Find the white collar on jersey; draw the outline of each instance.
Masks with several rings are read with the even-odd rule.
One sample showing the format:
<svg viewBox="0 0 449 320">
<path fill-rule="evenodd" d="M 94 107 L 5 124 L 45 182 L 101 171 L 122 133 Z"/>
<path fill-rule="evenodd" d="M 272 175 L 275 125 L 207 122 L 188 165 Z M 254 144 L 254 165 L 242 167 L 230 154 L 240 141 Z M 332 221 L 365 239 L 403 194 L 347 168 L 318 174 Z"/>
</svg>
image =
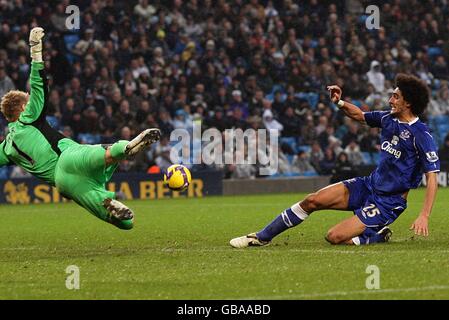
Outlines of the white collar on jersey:
<svg viewBox="0 0 449 320">
<path fill-rule="evenodd" d="M 398 123 L 411 125 L 415 123 L 419 120 L 419 117 L 416 117 L 416 118 L 409 122 L 405 122 L 398 120 L 400 119 L 394 118 L 394 120 L 398 122 Z"/>
</svg>

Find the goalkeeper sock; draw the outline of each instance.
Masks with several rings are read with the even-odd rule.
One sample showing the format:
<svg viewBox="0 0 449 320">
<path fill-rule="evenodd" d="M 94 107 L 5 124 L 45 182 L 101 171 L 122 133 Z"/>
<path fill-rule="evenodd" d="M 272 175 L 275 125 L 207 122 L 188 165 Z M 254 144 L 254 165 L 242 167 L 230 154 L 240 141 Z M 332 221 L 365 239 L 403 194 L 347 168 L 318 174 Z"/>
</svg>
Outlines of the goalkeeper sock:
<svg viewBox="0 0 449 320">
<path fill-rule="evenodd" d="M 127 145 L 129 141 L 125 140 L 120 140 L 112 145 L 110 149 L 111 156 L 115 159 L 120 160 L 122 160 L 126 158 L 125 151 L 126 145 Z"/>
<path fill-rule="evenodd" d="M 301 223 L 308 217 L 308 213 L 304 211 L 298 203 L 289 208 L 284 211 L 262 230 L 256 234 L 258 239 L 264 241 L 270 241 L 276 236 L 284 231 Z"/>
</svg>

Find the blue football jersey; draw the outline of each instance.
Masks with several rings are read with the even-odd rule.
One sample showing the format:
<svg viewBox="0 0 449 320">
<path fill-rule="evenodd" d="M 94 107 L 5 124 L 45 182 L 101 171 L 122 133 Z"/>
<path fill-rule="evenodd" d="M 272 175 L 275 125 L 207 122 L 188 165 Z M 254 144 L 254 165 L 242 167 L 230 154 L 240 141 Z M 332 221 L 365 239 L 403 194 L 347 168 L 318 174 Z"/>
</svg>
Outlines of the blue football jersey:
<svg viewBox="0 0 449 320">
<path fill-rule="evenodd" d="M 391 194 L 402 193 L 412 189 L 417 188 L 422 180 L 423 173 L 440 171 L 440 162 L 438 156 L 438 150 L 433 138 L 425 124 L 417 118 L 413 121 L 409 123 L 401 122 L 390 114 L 390 111 L 374 111 L 364 113 L 365 120 L 369 126 L 381 128 L 381 151 L 379 164 L 375 171 L 370 175 L 371 184 L 374 190 L 379 193 Z"/>
</svg>

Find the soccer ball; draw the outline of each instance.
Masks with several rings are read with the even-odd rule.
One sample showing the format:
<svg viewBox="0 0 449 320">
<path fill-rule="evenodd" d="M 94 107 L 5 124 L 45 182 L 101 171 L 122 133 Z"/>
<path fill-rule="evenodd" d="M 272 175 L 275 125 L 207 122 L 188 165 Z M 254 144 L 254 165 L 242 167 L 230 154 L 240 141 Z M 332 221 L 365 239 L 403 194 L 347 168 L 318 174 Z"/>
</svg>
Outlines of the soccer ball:
<svg viewBox="0 0 449 320">
<path fill-rule="evenodd" d="M 176 191 L 182 191 L 186 189 L 191 182 L 191 174 L 188 168 L 180 164 L 176 164 L 169 167 L 164 175 L 164 184 L 168 186 L 169 189 Z"/>
</svg>

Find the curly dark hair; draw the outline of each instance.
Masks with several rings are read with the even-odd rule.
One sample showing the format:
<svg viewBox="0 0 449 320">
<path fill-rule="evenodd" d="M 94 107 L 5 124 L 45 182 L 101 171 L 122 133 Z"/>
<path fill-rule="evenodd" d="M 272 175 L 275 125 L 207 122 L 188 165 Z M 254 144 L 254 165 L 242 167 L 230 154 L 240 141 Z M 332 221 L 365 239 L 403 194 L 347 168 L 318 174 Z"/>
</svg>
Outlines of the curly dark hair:
<svg viewBox="0 0 449 320">
<path fill-rule="evenodd" d="M 402 74 L 398 74 L 395 79 L 396 85 L 400 90 L 405 101 L 411 105 L 411 110 L 414 115 L 418 116 L 422 114 L 426 108 L 429 102 L 430 96 L 429 90 L 425 82 L 416 77 L 412 75 Z"/>
</svg>

